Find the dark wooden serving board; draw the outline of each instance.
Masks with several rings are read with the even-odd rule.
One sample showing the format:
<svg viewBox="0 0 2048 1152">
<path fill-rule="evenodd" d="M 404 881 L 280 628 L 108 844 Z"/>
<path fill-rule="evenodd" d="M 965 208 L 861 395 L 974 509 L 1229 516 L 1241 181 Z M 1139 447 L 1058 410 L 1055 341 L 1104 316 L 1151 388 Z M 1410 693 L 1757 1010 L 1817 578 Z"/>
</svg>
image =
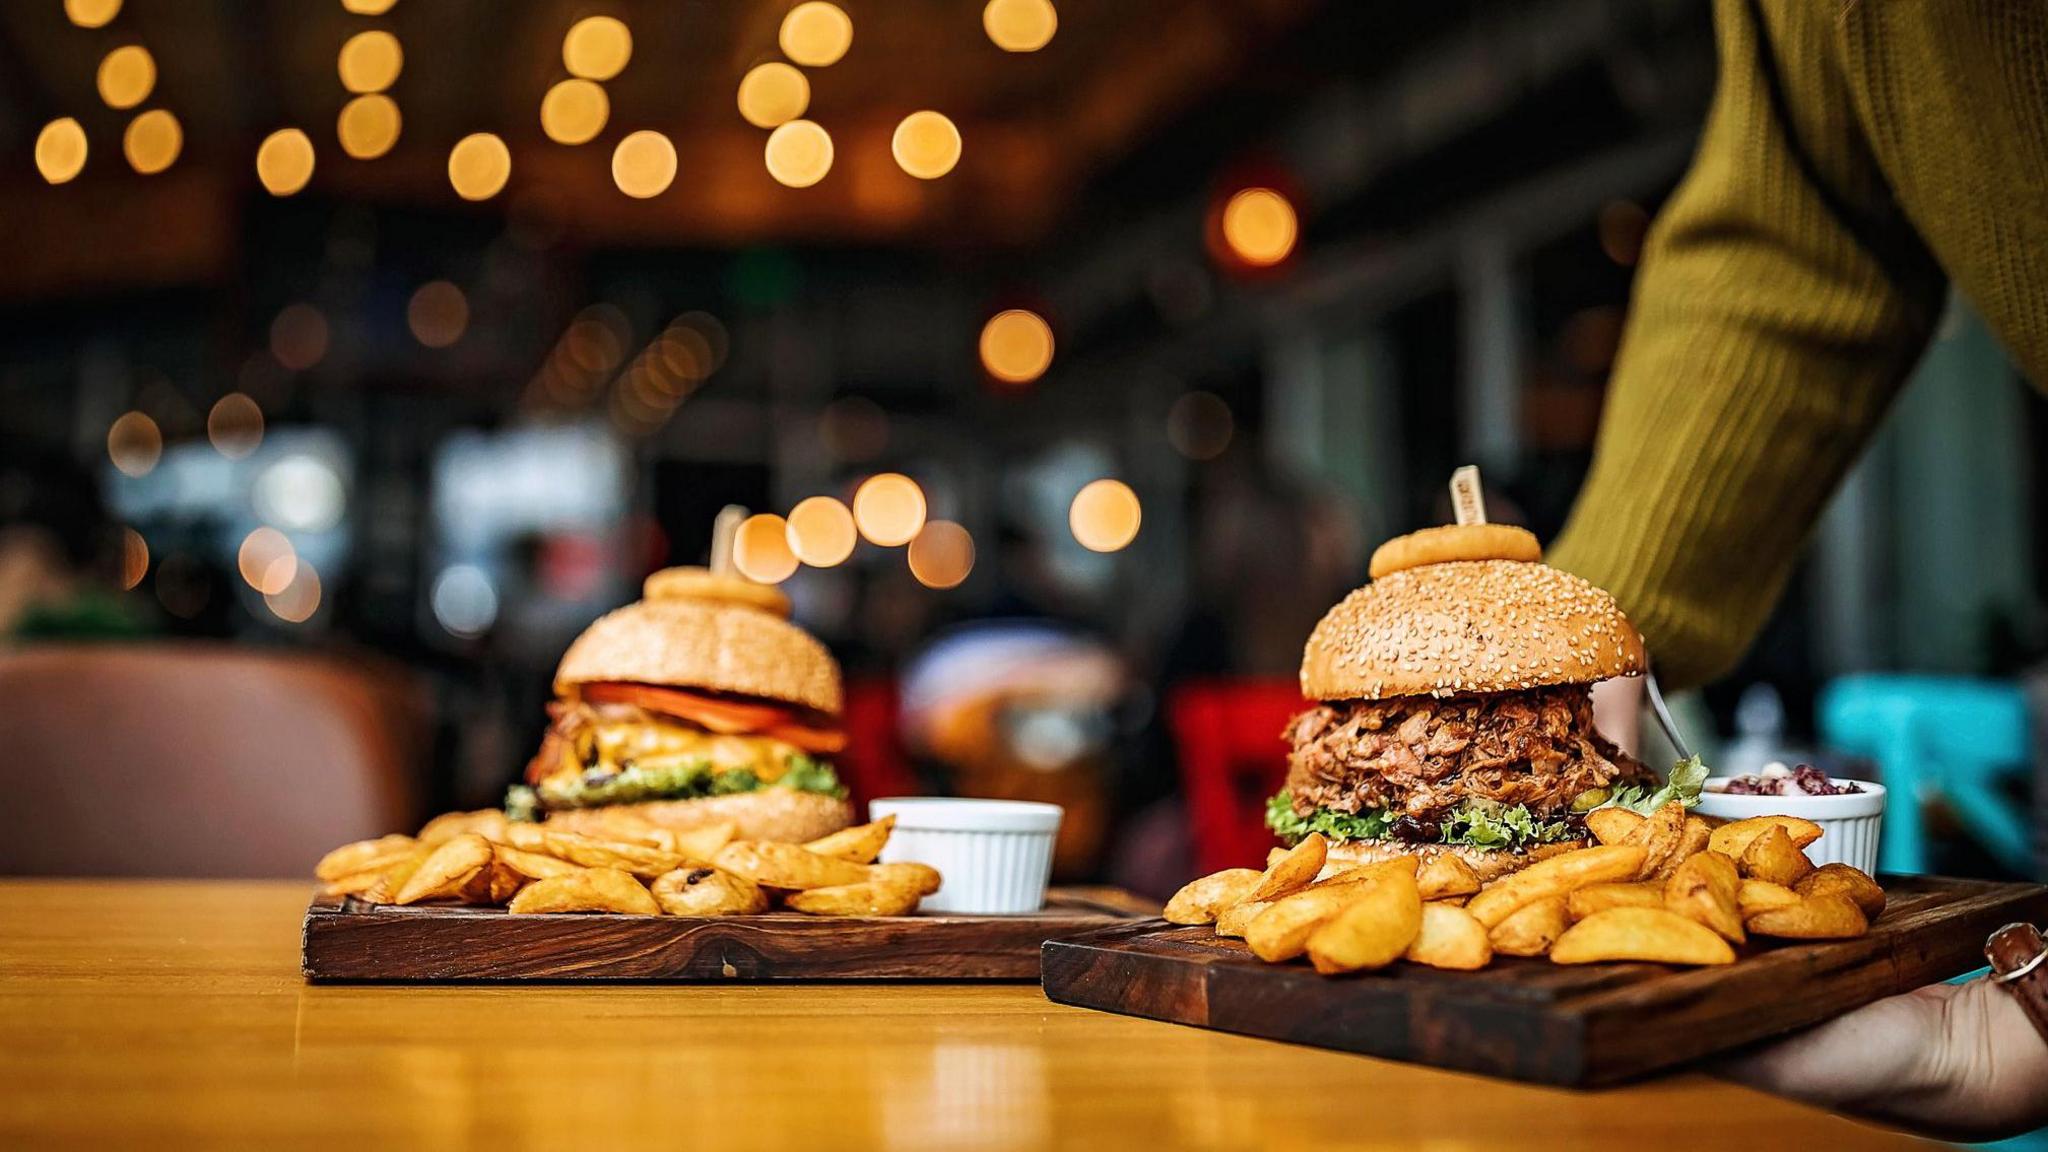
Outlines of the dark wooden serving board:
<svg viewBox="0 0 2048 1152">
<path fill-rule="evenodd" d="M 1639 962 L 1565 967 L 1540 959 L 1501 958 L 1480 972 L 1451 972 L 1402 963 L 1382 972 L 1337 978 L 1320 977 L 1303 961 L 1273 966 L 1260 961 L 1237 940 L 1216 937 L 1209 927 L 1178 927 L 1153 919 L 1045 944 L 1042 979 L 1047 997 L 1061 1003 L 1521 1080 L 1571 1086 L 1596 1086 L 1628 1080 L 1813 1024 L 1876 1000 L 1983 968 L 1982 945 L 1989 932 L 2013 920 L 2048 921 L 2048 887 L 1929 877 L 1886 879 L 1891 904 L 1866 936 L 1855 940 L 1755 945 L 1732 967 L 1685 969 Z"/>
<path fill-rule="evenodd" d="M 1112 889 L 1053 889 L 1044 910 L 1027 916 L 967 916 L 928 914 L 890 918 L 824 918 L 789 912 L 717 918 L 588 914 L 512 915 L 500 909 L 435 906 L 405 907 L 371 905 L 349 898 L 317 897 L 308 908 L 302 935 L 302 971 L 309 980 L 404 982 L 499 981 L 573 981 L 750 982 L 858 979 L 1028 981 L 1038 978 L 1041 946 L 1048 939 L 1079 934 L 1157 913 L 1157 907 Z"/>
</svg>

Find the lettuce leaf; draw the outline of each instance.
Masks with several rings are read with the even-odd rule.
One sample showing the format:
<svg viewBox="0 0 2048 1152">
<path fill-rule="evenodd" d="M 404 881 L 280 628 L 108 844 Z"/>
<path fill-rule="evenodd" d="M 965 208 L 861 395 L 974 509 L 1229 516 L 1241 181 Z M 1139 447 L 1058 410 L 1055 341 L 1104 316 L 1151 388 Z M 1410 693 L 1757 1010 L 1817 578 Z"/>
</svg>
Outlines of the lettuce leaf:
<svg viewBox="0 0 2048 1152">
<path fill-rule="evenodd" d="M 1596 807 L 1621 807 L 1646 816 L 1676 799 L 1689 809 L 1697 805 L 1702 787 L 1710 772 L 1699 756 L 1695 755 L 1674 765 L 1662 787 L 1652 791 L 1638 784 L 1618 789 L 1610 799 Z"/>
<path fill-rule="evenodd" d="M 1508 807 L 1490 801 L 1474 799 L 1453 810 L 1440 824 L 1439 842 L 1488 849 L 1509 849 L 1573 838 L 1580 833 L 1569 820 L 1540 820 L 1524 805 Z M 1266 825 L 1285 841 L 1294 842 L 1315 831 L 1332 840 L 1376 840 L 1388 838 L 1395 818 L 1384 810 L 1349 813 L 1320 808 L 1303 817 L 1294 812 L 1289 791 L 1284 790 L 1268 800 Z"/>
</svg>

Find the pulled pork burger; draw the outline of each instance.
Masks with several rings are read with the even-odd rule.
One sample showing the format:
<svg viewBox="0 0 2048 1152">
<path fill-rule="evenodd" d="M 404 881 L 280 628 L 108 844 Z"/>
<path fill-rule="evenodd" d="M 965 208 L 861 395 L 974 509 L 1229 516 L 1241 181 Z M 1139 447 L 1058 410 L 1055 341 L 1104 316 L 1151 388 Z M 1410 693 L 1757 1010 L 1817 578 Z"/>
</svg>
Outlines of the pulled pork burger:
<svg viewBox="0 0 2048 1152">
<path fill-rule="evenodd" d="M 698 570 L 670 570 L 648 579 L 647 598 L 601 617 L 570 646 L 556 673 L 550 726 L 520 785 L 507 794 L 508 816 L 541 820 L 569 830 L 598 830 L 619 809 L 652 825 L 679 830 L 732 820 L 740 838 L 803 842 L 851 825 L 854 815 L 828 757 L 842 749 L 840 669 L 822 644 L 786 619 L 788 601 L 772 588 Z"/>
<path fill-rule="evenodd" d="M 1406 854 L 1456 853 L 1486 881 L 1558 852 L 1589 844 L 1584 815 L 1611 803 L 1647 812 L 1701 781 L 1697 765 L 1681 765 L 1668 786 L 1598 733 L 1589 692 L 1597 680 L 1641 674 L 1646 663 L 1641 638 L 1610 596 L 1582 579 L 1542 564 L 1534 537 L 1519 529 L 1476 524 L 1433 529 L 1390 542 L 1374 555 L 1372 582 L 1349 595 L 1323 618 L 1306 645 L 1301 672 L 1303 693 L 1321 703 L 1294 718 L 1284 736 L 1292 745 L 1286 788 L 1269 802 L 1268 825 L 1289 844 L 1314 831 L 1331 841 L 1330 859 L 1351 864 Z"/>
</svg>

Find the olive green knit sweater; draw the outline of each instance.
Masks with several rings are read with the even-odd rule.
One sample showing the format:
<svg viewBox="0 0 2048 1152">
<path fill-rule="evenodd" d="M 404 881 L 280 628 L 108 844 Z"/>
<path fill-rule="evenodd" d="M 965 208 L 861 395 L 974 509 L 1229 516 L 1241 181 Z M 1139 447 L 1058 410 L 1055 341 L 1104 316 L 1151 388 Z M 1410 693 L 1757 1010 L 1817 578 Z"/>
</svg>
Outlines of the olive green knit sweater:
<svg viewBox="0 0 2048 1152">
<path fill-rule="evenodd" d="M 2048 384 L 2048 0 L 1716 0 L 1721 79 L 1691 170 L 1656 221 L 1647 245 L 1589 479 L 1550 560 L 1611 590 L 1644 634 L 1662 679 L 1682 686 L 1722 675 L 1740 657 L 1780 593 L 1825 502 L 1872 433 L 1929 338 L 1950 281 L 1981 310 L 2025 374 Z"/>
</svg>

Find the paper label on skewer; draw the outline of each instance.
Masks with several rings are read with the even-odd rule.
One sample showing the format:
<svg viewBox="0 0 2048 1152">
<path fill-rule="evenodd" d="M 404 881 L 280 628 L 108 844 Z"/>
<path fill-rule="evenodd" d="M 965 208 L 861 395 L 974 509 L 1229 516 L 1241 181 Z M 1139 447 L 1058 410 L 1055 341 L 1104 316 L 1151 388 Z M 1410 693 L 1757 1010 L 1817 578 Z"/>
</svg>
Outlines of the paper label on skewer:
<svg viewBox="0 0 2048 1152">
<path fill-rule="evenodd" d="M 1484 500 L 1479 469 L 1476 465 L 1466 465 L 1455 470 L 1450 481 L 1450 490 L 1456 523 L 1460 525 L 1487 524 Z"/>
</svg>

